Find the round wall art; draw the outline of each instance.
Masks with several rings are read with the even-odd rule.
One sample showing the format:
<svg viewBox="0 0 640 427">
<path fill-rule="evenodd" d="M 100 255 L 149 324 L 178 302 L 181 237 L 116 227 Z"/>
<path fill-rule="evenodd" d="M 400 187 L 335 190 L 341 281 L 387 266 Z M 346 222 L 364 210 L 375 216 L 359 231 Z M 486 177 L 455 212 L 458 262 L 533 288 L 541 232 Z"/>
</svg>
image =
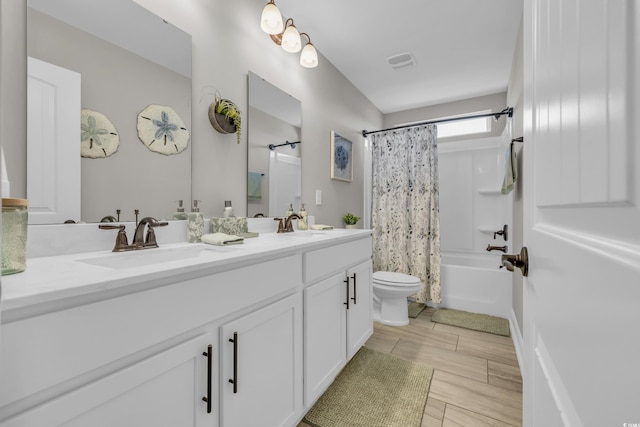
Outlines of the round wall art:
<svg viewBox="0 0 640 427">
<path fill-rule="evenodd" d="M 177 154 L 185 150 L 188 145 L 190 134 L 180 116 L 170 106 L 156 105 L 148 105 L 137 117 L 137 123 L 138 137 L 149 150 L 165 155 L 172 155 Z"/>
<path fill-rule="evenodd" d="M 120 139 L 117 130 L 113 124 L 104 114 L 88 109 L 81 109 L 81 156 L 87 158 L 105 158 L 110 156 L 118 150 Z"/>
</svg>

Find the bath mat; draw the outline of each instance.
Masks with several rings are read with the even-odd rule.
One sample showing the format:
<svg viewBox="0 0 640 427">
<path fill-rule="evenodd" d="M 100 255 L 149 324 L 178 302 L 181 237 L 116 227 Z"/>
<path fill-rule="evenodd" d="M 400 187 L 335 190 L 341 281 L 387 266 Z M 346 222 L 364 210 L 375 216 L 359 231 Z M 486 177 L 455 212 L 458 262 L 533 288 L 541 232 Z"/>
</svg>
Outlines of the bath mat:
<svg viewBox="0 0 640 427">
<path fill-rule="evenodd" d="M 497 335 L 510 336 L 510 332 L 508 320 L 503 318 L 482 314 L 474 313 L 452 309 L 439 309 L 432 316 L 432 322 L 440 323 L 489 333 Z"/>
<path fill-rule="evenodd" d="M 410 302 L 408 306 L 408 316 L 411 318 L 417 318 L 420 313 L 424 310 L 425 306 L 423 303 Z"/>
<path fill-rule="evenodd" d="M 362 347 L 336 378 L 333 383 L 305 416 L 304 422 L 314 427 L 420 427 L 433 373 L 433 368 Z"/>
</svg>

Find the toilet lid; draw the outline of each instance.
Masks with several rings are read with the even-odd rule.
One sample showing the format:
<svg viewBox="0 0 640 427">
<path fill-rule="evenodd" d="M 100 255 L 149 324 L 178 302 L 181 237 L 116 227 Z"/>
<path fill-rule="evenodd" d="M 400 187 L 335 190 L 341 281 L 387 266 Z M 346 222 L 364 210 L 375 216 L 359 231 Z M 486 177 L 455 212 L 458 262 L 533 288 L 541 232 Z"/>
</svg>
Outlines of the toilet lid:
<svg viewBox="0 0 640 427">
<path fill-rule="evenodd" d="M 376 282 L 387 285 L 392 285 L 403 286 L 419 284 L 420 283 L 420 279 L 414 276 L 396 272 L 380 271 L 376 271 L 372 276 L 374 282 Z"/>
</svg>

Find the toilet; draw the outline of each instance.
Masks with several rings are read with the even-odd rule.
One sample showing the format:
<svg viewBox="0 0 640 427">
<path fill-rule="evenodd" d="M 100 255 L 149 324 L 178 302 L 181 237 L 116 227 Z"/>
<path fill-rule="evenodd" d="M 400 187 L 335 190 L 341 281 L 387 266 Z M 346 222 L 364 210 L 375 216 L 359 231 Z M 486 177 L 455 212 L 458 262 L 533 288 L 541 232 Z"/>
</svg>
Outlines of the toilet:
<svg viewBox="0 0 640 427">
<path fill-rule="evenodd" d="M 377 271 L 372 275 L 373 298 L 373 320 L 379 323 L 392 326 L 402 326 L 409 324 L 407 297 L 416 294 L 421 288 L 421 282 L 419 278 L 402 273 L 382 271 Z"/>
</svg>

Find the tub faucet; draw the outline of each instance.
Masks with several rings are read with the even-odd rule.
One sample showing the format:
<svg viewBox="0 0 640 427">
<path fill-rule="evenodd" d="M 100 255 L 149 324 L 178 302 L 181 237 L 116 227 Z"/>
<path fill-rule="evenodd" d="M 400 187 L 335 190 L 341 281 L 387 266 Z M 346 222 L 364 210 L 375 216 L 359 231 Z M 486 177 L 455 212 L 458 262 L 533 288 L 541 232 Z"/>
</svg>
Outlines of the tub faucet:
<svg viewBox="0 0 640 427">
<path fill-rule="evenodd" d="M 505 253 L 507 252 L 507 246 L 493 246 L 489 244 L 485 250 L 491 252 L 489 251 L 497 250 L 502 252 Z"/>
<path fill-rule="evenodd" d="M 144 217 L 138 222 L 133 239 L 132 244 L 134 246 L 140 246 L 144 248 L 158 247 L 156 240 L 154 229 L 155 227 L 166 226 L 169 224 L 165 221 L 161 222 L 151 217 Z M 146 236 L 144 235 L 145 229 L 148 224 L 148 230 Z"/>
</svg>

